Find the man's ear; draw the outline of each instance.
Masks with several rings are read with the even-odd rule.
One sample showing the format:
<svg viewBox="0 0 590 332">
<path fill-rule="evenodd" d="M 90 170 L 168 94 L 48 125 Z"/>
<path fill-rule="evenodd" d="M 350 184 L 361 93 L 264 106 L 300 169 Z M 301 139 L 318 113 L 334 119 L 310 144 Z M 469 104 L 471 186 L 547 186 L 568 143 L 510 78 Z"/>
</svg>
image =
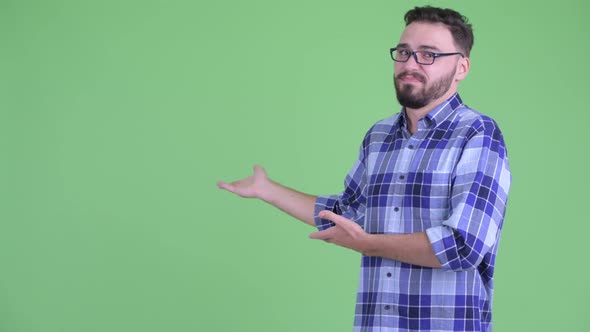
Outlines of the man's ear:
<svg viewBox="0 0 590 332">
<path fill-rule="evenodd" d="M 464 80 L 467 75 L 469 71 L 470 67 L 470 61 L 468 57 L 461 57 L 457 64 L 457 68 L 455 76 L 455 79 L 459 81 Z"/>
</svg>

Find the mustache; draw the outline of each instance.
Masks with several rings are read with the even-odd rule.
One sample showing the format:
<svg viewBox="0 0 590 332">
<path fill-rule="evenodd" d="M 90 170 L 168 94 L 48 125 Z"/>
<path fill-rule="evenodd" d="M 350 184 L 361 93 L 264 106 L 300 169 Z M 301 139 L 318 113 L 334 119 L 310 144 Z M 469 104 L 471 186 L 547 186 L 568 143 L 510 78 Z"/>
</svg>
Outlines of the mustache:
<svg viewBox="0 0 590 332">
<path fill-rule="evenodd" d="M 395 76 L 396 80 L 398 80 L 407 77 L 413 77 L 413 78 L 418 80 L 423 83 L 427 82 L 426 81 L 426 78 L 421 74 L 416 72 L 402 72 Z"/>
</svg>

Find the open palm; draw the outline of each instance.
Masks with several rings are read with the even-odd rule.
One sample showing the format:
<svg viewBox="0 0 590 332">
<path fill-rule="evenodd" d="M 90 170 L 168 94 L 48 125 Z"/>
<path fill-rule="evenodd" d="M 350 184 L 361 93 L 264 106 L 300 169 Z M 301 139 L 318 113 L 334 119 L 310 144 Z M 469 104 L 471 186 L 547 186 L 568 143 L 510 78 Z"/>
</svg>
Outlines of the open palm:
<svg viewBox="0 0 590 332">
<path fill-rule="evenodd" d="M 263 186 L 269 181 L 265 170 L 263 167 L 256 165 L 254 168 L 254 174 L 246 178 L 229 183 L 223 182 L 221 181 L 217 184 L 219 188 L 224 189 L 245 198 L 259 198 Z"/>
</svg>

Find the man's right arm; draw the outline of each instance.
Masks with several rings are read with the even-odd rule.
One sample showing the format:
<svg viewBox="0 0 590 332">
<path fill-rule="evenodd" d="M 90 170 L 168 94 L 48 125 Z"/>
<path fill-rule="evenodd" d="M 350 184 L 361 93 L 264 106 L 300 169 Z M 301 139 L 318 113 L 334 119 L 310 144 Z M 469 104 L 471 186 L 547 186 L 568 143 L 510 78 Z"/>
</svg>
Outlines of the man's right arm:
<svg viewBox="0 0 590 332">
<path fill-rule="evenodd" d="M 258 198 L 276 207 L 290 215 L 310 225 L 315 227 L 314 216 L 314 210 L 317 197 L 315 196 L 300 192 L 282 185 L 269 179 L 264 169 L 258 165 L 254 167 L 254 174 L 244 179 L 228 183 L 222 182 L 218 182 L 218 187 L 245 198 Z"/>
</svg>

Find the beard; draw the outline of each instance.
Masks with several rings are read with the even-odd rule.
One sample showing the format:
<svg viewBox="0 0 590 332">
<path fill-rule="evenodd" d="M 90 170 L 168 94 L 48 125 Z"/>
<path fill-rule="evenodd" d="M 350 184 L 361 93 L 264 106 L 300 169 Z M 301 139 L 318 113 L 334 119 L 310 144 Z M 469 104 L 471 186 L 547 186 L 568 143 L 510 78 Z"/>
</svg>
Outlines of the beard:
<svg viewBox="0 0 590 332">
<path fill-rule="evenodd" d="M 441 97 L 449 90 L 454 78 L 455 72 L 452 72 L 435 82 L 430 86 L 426 85 L 426 78 L 418 73 L 401 72 L 401 73 L 394 77 L 394 84 L 398 101 L 403 106 L 412 109 L 419 109 L 427 105 L 432 101 Z M 421 89 L 411 84 L 407 84 L 401 87 L 398 81 L 405 76 L 411 76 L 419 80 L 425 86 Z"/>
</svg>

